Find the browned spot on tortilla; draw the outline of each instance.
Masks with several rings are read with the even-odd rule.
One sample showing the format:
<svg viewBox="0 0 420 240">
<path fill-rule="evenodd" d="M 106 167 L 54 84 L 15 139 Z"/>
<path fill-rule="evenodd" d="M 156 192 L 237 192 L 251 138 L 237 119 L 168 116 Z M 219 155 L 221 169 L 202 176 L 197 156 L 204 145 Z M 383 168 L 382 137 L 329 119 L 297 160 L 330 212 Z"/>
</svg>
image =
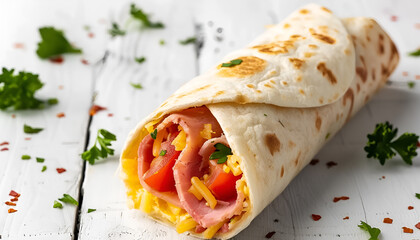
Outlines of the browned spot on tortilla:
<svg viewBox="0 0 420 240">
<path fill-rule="evenodd" d="M 257 93 L 262 93 L 262 91 L 260 90 L 256 90 Z"/>
<path fill-rule="evenodd" d="M 351 35 L 351 37 L 354 43 L 356 42 L 357 38 L 355 35 Z"/>
<path fill-rule="evenodd" d="M 310 12 L 306 9 L 301 9 L 299 12 L 302 14 L 307 14 Z"/>
<path fill-rule="evenodd" d="M 367 78 L 367 72 L 365 68 L 363 67 L 356 67 L 356 71 L 357 75 L 361 78 L 362 82 L 366 82 Z"/>
<path fill-rule="evenodd" d="M 293 65 L 296 69 L 300 69 L 305 62 L 305 61 L 298 58 L 289 58 L 289 60 Z"/>
<path fill-rule="evenodd" d="M 285 86 L 287 86 L 289 84 L 285 81 L 280 82 Z"/>
<path fill-rule="evenodd" d="M 317 49 L 318 47 L 318 46 L 313 44 L 309 44 L 308 47 L 313 49 Z"/>
<path fill-rule="evenodd" d="M 346 106 L 347 100 L 351 101 L 350 106 L 347 117 L 346 118 L 346 123 L 350 118 L 352 113 L 354 102 L 354 94 L 352 89 L 350 87 L 346 92 L 342 98 L 343 100 L 342 104 L 344 105 L 342 106 Z"/>
<path fill-rule="evenodd" d="M 380 55 L 384 54 L 384 37 L 380 32 L 379 36 L 378 47 L 378 51 Z"/>
<path fill-rule="evenodd" d="M 367 95 L 364 100 L 365 105 L 369 100 L 369 95 Z"/>
<path fill-rule="evenodd" d="M 281 171 L 280 177 L 282 178 L 284 175 L 285 171 L 284 166 L 282 166 Z"/>
<path fill-rule="evenodd" d="M 210 84 L 208 85 L 206 85 L 202 87 L 198 88 L 186 93 L 184 93 L 180 95 L 176 96 L 176 98 L 181 98 L 192 94 L 203 90 L 206 89 L 211 86 Z"/>
<path fill-rule="evenodd" d="M 323 104 L 324 100 L 322 96 L 321 98 L 319 98 L 320 105 L 321 104 Z"/>
<path fill-rule="evenodd" d="M 304 38 L 300 35 L 296 34 L 295 35 L 291 35 L 290 38 L 291 39 L 295 39 Z"/>
<path fill-rule="evenodd" d="M 290 149 L 291 147 L 291 149 L 295 147 L 296 145 L 293 141 L 289 140 L 288 145 Z"/>
<path fill-rule="evenodd" d="M 332 11 L 325 7 L 321 7 L 321 9 L 329 13 L 332 13 Z"/>
<path fill-rule="evenodd" d="M 314 29 L 312 28 L 309 29 L 309 30 L 312 36 L 317 39 L 325 43 L 330 44 L 334 44 L 336 42 L 334 38 L 331 37 L 324 34 L 316 33 Z"/>
<path fill-rule="evenodd" d="M 272 79 L 269 81 L 273 84 L 277 83 Z"/>
<path fill-rule="evenodd" d="M 273 88 L 273 86 L 269 83 L 265 83 L 264 86 L 268 88 Z"/>
<path fill-rule="evenodd" d="M 385 82 L 386 80 L 386 79 L 389 75 L 390 74 L 387 67 L 382 64 L 381 65 L 381 73 L 384 80 Z"/>
<path fill-rule="evenodd" d="M 344 52 L 346 55 L 350 55 L 351 52 L 349 48 L 348 50 L 347 47 L 344 51 Z"/>
<path fill-rule="evenodd" d="M 294 161 L 295 166 L 297 166 L 298 165 L 301 154 L 301 152 L 300 150 L 295 160 Z"/>
<path fill-rule="evenodd" d="M 384 40 L 384 38 L 383 34 L 380 33 L 379 35 L 379 39 L 382 40 Z"/>
<path fill-rule="evenodd" d="M 365 60 L 363 56 L 358 57 L 360 58 L 360 60 L 365 67 L 366 65 Z"/>
<path fill-rule="evenodd" d="M 253 75 L 264 70 L 266 67 L 266 61 L 260 58 L 252 56 L 243 56 L 236 59 L 240 59 L 243 61 L 238 65 L 236 65 L 232 67 L 221 67 L 221 65 L 220 64 L 218 68 L 219 70 L 218 75 L 222 77 L 236 77 L 241 78 Z"/>
<path fill-rule="evenodd" d="M 340 116 L 339 115 L 338 113 L 336 116 L 336 121 L 338 121 Z"/>
<path fill-rule="evenodd" d="M 376 69 L 372 68 L 372 78 L 374 82 L 376 79 L 375 70 Z"/>
<path fill-rule="evenodd" d="M 289 49 L 294 47 L 294 41 L 286 40 L 288 41 L 279 41 L 271 43 L 260 45 L 254 46 L 250 48 L 258 49 L 259 52 L 267 54 L 272 54 L 276 55 L 277 54 L 281 54 L 288 53 Z"/>
<path fill-rule="evenodd" d="M 299 93 L 303 95 L 305 95 L 305 93 L 303 89 L 299 88 Z"/>
<path fill-rule="evenodd" d="M 219 91 L 212 97 L 216 97 L 225 93 L 225 91 Z"/>
<path fill-rule="evenodd" d="M 360 91 L 360 85 L 361 84 L 357 83 L 357 93 L 361 92 Z"/>
<path fill-rule="evenodd" d="M 236 103 L 243 104 L 250 102 L 249 98 L 241 94 L 240 94 L 236 96 L 235 101 Z"/>
<path fill-rule="evenodd" d="M 399 54 L 395 44 L 394 44 L 392 40 L 390 40 L 390 46 L 391 52 L 389 60 L 389 64 L 391 64 L 392 60 L 395 58 L 399 59 L 397 58 L 399 58 Z"/>
<path fill-rule="evenodd" d="M 321 131 L 320 130 L 322 124 L 322 120 L 320 116 L 318 114 L 317 112 L 315 124 L 317 131 Z"/>
<path fill-rule="evenodd" d="M 305 58 L 309 58 L 313 56 L 314 55 L 316 54 L 312 52 L 305 52 L 304 55 Z"/>
<path fill-rule="evenodd" d="M 366 34 L 366 38 L 369 43 L 371 40 L 369 36 L 367 35 Z"/>
<path fill-rule="evenodd" d="M 246 86 L 249 88 L 254 88 L 256 87 L 252 84 L 247 84 Z"/>
<path fill-rule="evenodd" d="M 318 29 L 324 34 L 328 34 L 328 30 L 329 30 L 328 26 L 324 25 L 320 25 L 322 26 L 318 26 Z"/>
<path fill-rule="evenodd" d="M 301 82 L 302 80 L 302 76 L 298 76 L 296 79 L 296 82 Z"/>
<path fill-rule="evenodd" d="M 286 23 L 285 23 L 283 27 L 284 29 L 285 27 L 285 29 L 290 27 L 290 24 Z"/>
<path fill-rule="evenodd" d="M 265 139 L 265 143 L 269 150 L 272 156 L 275 153 L 280 151 L 280 145 L 281 145 L 279 140 L 275 134 L 273 133 L 269 134 L 266 134 Z"/>
<path fill-rule="evenodd" d="M 317 67 L 318 71 L 320 71 L 323 76 L 327 78 L 332 85 L 333 83 L 333 85 L 337 83 L 337 81 L 334 75 L 331 70 L 327 68 L 324 62 L 320 62 Z"/>
</svg>

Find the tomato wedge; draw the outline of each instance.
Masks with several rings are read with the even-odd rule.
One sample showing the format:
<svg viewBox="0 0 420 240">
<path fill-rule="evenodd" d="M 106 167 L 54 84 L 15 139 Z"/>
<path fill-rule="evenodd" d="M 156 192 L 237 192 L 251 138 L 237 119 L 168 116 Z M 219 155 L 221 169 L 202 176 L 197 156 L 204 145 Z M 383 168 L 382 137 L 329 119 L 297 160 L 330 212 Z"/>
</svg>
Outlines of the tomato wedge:
<svg viewBox="0 0 420 240">
<path fill-rule="evenodd" d="M 156 157 L 151 163 L 149 169 L 143 176 L 143 180 L 152 188 L 158 191 L 163 192 L 172 191 L 176 191 L 174 178 L 173 173 L 173 167 L 175 163 L 181 152 L 182 151 L 175 151 L 175 147 L 171 144 L 172 140 L 176 137 L 177 134 L 172 134 L 172 136 L 161 144 L 161 150 L 166 151 L 165 155 Z"/>
<path fill-rule="evenodd" d="M 236 198 L 237 194 L 236 187 L 236 181 L 240 179 L 243 175 L 234 176 L 231 172 L 227 173 L 223 171 L 221 164 L 217 164 L 215 160 L 211 160 L 210 169 L 210 174 L 208 179 L 206 182 L 207 187 L 208 187 L 216 198 L 216 199 L 226 201 Z"/>
</svg>

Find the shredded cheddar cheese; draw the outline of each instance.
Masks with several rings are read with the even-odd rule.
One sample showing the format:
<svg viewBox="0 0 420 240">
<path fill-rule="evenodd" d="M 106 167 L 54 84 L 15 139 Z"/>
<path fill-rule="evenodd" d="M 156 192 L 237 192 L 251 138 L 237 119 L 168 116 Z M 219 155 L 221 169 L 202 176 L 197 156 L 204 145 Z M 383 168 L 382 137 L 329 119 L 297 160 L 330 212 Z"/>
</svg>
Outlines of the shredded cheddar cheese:
<svg viewBox="0 0 420 240">
<path fill-rule="evenodd" d="M 140 209 L 144 212 L 146 213 L 150 213 L 152 210 L 152 194 L 147 191 L 144 191 L 142 194 L 141 198 Z"/>
<path fill-rule="evenodd" d="M 154 131 L 154 125 L 160 121 L 159 119 L 151 121 L 145 125 L 146 130 L 150 133 Z"/>
<path fill-rule="evenodd" d="M 227 165 L 223 164 L 223 170 L 225 173 L 229 173 L 230 171 L 230 169 Z"/>
<path fill-rule="evenodd" d="M 197 222 L 192 218 L 189 218 L 179 222 L 176 226 L 176 230 L 178 233 L 182 233 L 186 231 L 190 230 L 196 227 L 197 226 Z"/>
<path fill-rule="evenodd" d="M 232 172 L 234 176 L 237 176 L 241 174 L 242 172 L 239 165 L 240 159 L 238 156 L 234 155 L 230 155 L 226 158 L 228 158 L 227 163 L 226 161 L 228 167 L 229 167 Z"/>
<path fill-rule="evenodd" d="M 213 238 L 213 237 L 217 232 L 225 223 L 227 221 L 223 221 L 219 223 L 206 229 L 203 233 L 204 238 L 209 239 Z"/>
<path fill-rule="evenodd" d="M 193 194 L 198 200 L 201 200 L 203 197 L 200 193 L 195 187 L 196 186 L 192 185 L 191 186 L 188 191 L 189 192 Z"/>
<path fill-rule="evenodd" d="M 186 144 L 186 134 L 184 130 L 181 130 L 177 137 L 173 140 L 171 144 L 174 146 L 176 151 L 181 151 L 185 148 Z"/>
<path fill-rule="evenodd" d="M 202 131 L 200 131 L 200 136 L 205 139 L 210 139 L 212 138 L 211 134 L 216 132 L 212 131 L 212 124 L 204 124 L 204 127 Z"/>
<path fill-rule="evenodd" d="M 158 131 L 156 138 L 154 141 L 153 146 L 153 155 L 154 157 L 158 157 L 160 152 L 161 146 L 162 141 L 166 134 L 166 130 L 160 130 L 162 131 Z"/>
<path fill-rule="evenodd" d="M 217 201 L 213 195 L 204 183 L 197 177 L 192 177 L 191 180 L 192 185 L 196 188 L 198 192 L 202 195 L 207 202 L 209 204 L 210 208 L 214 209 L 217 203 Z"/>
</svg>

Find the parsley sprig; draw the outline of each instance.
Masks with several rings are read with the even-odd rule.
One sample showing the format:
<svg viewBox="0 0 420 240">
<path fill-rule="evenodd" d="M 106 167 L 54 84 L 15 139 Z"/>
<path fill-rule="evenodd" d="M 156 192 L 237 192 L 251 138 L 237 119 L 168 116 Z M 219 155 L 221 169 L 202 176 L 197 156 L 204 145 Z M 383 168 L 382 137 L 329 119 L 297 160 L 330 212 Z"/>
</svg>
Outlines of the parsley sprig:
<svg viewBox="0 0 420 240">
<path fill-rule="evenodd" d="M 370 236 L 369 240 L 379 240 L 379 236 L 381 232 L 380 229 L 373 227 L 372 227 L 368 224 L 365 222 L 361 221 L 360 225 L 358 225 L 358 227 L 366 231 L 370 234 Z"/>
<path fill-rule="evenodd" d="M 126 32 L 125 30 L 120 29 L 119 25 L 115 22 L 113 22 L 112 25 L 111 29 L 108 30 L 108 33 L 113 37 L 119 36 L 123 36 L 127 33 Z"/>
<path fill-rule="evenodd" d="M 34 128 L 28 125 L 24 124 L 24 129 L 23 127 L 24 133 L 31 134 L 35 134 L 40 132 L 44 129 L 42 128 Z"/>
<path fill-rule="evenodd" d="M 164 24 L 160 22 L 153 22 L 148 18 L 150 18 L 148 14 L 144 13 L 140 8 L 137 8 L 135 4 L 131 4 L 130 10 L 130 14 L 133 18 L 138 20 L 142 22 L 144 28 L 153 28 L 155 29 L 164 28 Z"/>
<path fill-rule="evenodd" d="M 223 144 L 219 143 L 217 143 L 213 146 L 216 148 L 215 152 L 212 153 L 209 158 L 211 160 L 218 159 L 217 163 L 220 164 L 222 164 L 226 162 L 227 160 L 227 156 L 232 154 L 231 148 L 228 147 Z"/>
<path fill-rule="evenodd" d="M 178 42 L 182 45 L 193 44 L 196 42 L 197 38 L 195 37 L 190 37 L 188 38 L 184 39 L 186 40 L 181 40 Z"/>
<path fill-rule="evenodd" d="M 115 150 L 108 147 L 111 146 L 111 142 L 116 140 L 116 136 L 108 131 L 104 129 L 99 129 L 97 135 L 97 137 L 93 146 L 88 150 L 83 153 L 82 153 L 81 157 L 92 165 L 96 163 L 94 162 L 100 158 L 107 158 L 109 153 L 109 155 L 113 155 Z M 96 145 L 99 143 L 99 149 Z"/>
<path fill-rule="evenodd" d="M 235 59 L 233 60 L 232 60 L 228 63 L 222 63 L 221 67 L 232 67 L 240 64 L 244 61 L 240 59 Z"/>
<path fill-rule="evenodd" d="M 393 126 L 388 122 L 377 124 L 375 129 L 373 133 L 367 135 L 368 139 L 367 144 L 364 149 L 367 153 L 367 158 L 375 158 L 379 160 L 381 165 L 384 165 L 386 160 L 390 159 L 398 153 L 407 164 L 412 165 L 412 158 L 417 155 L 416 151 L 419 138 L 420 137 L 413 133 L 403 133 L 400 137 L 393 141 L 397 134 L 398 128 L 393 129 Z"/>
<path fill-rule="evenodd" d="M 410 56 L 420 57 L 420 49 L 414 51 L 409 53 Z"/>
<path fill-rule="evenodd" d="M 36 52 L 41 59 L 45 59 L 60 55 L 61 54 L 70 53 L 74 53 L 78 54 L 82 53 L 82 50 L 77 48 L 73 47 L 64 35 L 63 31 L 55 29 L 54 27 L 43 27 L 39 29 L 42 41 L 38 43 L 38 48 Z"/>
</svg>

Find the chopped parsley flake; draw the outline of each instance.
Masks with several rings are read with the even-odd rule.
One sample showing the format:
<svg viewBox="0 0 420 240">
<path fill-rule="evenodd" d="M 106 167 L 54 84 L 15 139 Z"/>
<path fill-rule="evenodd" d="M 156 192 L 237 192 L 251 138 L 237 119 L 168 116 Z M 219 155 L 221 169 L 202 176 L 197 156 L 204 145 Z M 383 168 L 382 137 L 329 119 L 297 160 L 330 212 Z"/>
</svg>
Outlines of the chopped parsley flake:
<svg viewBox="0 0 420 240">
<path fill-rule="evenodd" d="M 33 134 L 41 132 L 44 129 L 42 128 L 34 128 L 28 125 L 24 124 L 24 129 L 23 129 L 25 133 L 29 134 Z"/>
<path fill-rule="evenodd" d="M 221 67 L 232 67 L 240 64 L 244 61 L 240 59 L 234 59 L 236 60 L 232 60 L 228 63 L 222 63 Z"/>
<path fill-rule="evenodd" d="M 150 134 L 152 138 L 152 139 L 156 139 L 157 135 L 157 129 L 156 129 L 151 133 Z"/>
<path fill-rule="evenodd" d="M 218 159 L 217 163 L 220 164 L 222 164 L 226 162 L 227 160 L 227 156 L 232 154 L 231 148 L 228 147 L 223 144 L 219 143 L 217 143 L 213 146 L 216 148 L 215 152 L 212 153 L 209 158 L 211 160 Z"/>
<path fill-rule="evenodd" d="M 165 156 L 167 152 L 167 150 L 161 150 L 161 153 L 160 151 L 159 156 Z"/>
</svg>

